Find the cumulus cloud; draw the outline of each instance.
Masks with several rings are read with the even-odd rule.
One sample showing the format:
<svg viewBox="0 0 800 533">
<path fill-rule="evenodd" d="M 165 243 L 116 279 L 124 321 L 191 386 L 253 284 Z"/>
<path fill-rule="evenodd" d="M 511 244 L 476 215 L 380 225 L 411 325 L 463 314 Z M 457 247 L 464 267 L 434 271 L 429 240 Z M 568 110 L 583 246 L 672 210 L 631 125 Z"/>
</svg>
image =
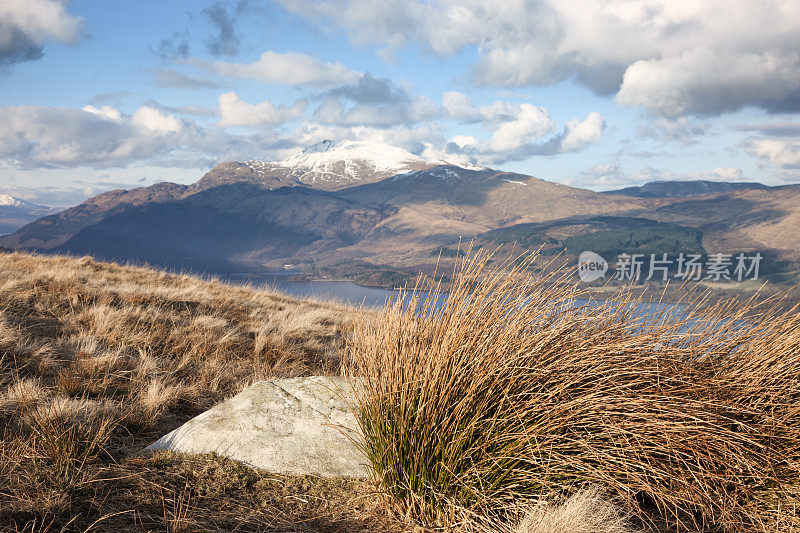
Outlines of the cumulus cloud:
<svg viewBox="0 0 800 533">
<path fill-rule="evenodd" d="M 447 159 L 486 165 L 498 165 L 511 161 L 519 161 L 534 156 L 548 156 L 577 151 L 600 141 L 606 125 L 605 121 L 599 113 L 593 112 L 583 121 L 575 119 L 566 124 L 559 133 L 548 136 L 554 128 L 554 123 L 545 110 L 529 104 L 519 104 L 519 109 L 512 119 L 497 122 L 493 125 L 487 121 L 484 125 L 495 130 L 490 139 L 486 141 L 477 140 L 472 136 L 456 136 L 447 143 L 444 150 Z M 497 110 L 501 106 L 492 106 Z"/>
<path fill-rule="evenodd" d="M 585 120 L 581 121 L 574 119 L 567 123 L 561 140 L 560 149 L 561 152 L 571 152 L 579 150 L 591 144 L 595 144 L 600 141 L 604 130 L 606 126 L 606 122 L 600 113 L 596 112 L 591 112 Z"/>
<path fill-rule="evenodd" d="M 271 127 L 285 123 L 302 115 L 307 104 L 305 100 L 298 100 L 291 106 L 276 106 L 269 101 L 265 101 L 254 105 L 243 102 L 235 92 L 225 92 L 218 97 L 221 118 L 216 125 L 222 127 L 235 126 L 258 127 Z"/>
<path fill-rule="evenodd" d="M 474 84 L 498 87 L 543 86 L 573 78 L 603 96 L 617 93 L 619 104 L 643 106 L 656 115 L 674 117 L 685 114 L 714 115 L 754 105 L 771 112 L 800 110 L 800 53 L 796 46 L 800 25 L 800 6 L 795 2 L 772 0 L 742 4 L 721 0 L 699 0 L 689 3 L 664 0 L 579 0 L 572 2 L 529 0 L 501 3 L 485 0 L 392 1 L 377 3 L 361 0 L 339 0 L 323 3 L 306 0 L 282 0 L 287 9 L 325 25 L 344 29 L 356 44 L 382 47 L 379 54 L 385 58 L 404 46 L 419 45 L 429 53 L 440 56 L 453 55 L 470 46 L 478 52 L 477 60 L 471 69 Z"/>
<path fill-rule="evenodd" d="M 623 105 L 642 105 L 655 114 L 671 117 L 692 113 L 703 115 L 716 115 L 751 105 L 774 112 L 800 111 L 800 51 L 795 50 L 740 53 L 734 50 L 716 50 L 703 47 L 685 51 L 677 55 L 660 59 L 638 60 L 627 68 L 616 101 Z M 800 24 L 795 30 L 800 31 Z"/>
<path fill-rule="evenodd" d="M 751 138 L 744 141 L 743 146 L 749 154 L 757 158 L 762 166 L 771 166 L 780 169 L 800 169 L 800 137 L 788 138 L 766 137 L 768 138 Z"/>
<path fill-rule="evenodd" d="M 389 78 L 381 78 L 373 76 L 370 72 L 366 72 L 358 79 L 356 83 L 346 85 L 330 90 L 327 94 L 334 97 L 342 97 L 358 103 L 377 104 L 389 104 L 406 102 L 410 99 L 407 91 L 393 83 Z"/>
<path fill-rule="evenodd" d="M 106 119 L 116 121 L 121 120 L 122 116 L 121 112 L 117 109 L 111 106 L 106 105 L 99 108 L 92 105 L 87 105 L 82 108 L 82 110 Z"/>
<path fill-rule="evenodd" d="M 520 104 L 518 110 L 513 119 L 499 123 L 496 128 L 490 142 L 491 149 L 496 152 L 506 152 L 515 150 L 521 147 L 532 143 L 551 131 L 553 122 L 546 110 L 531 104 Z"/>
<path fill-rule="evenodd" d="M 476 148 L 481 143 L 471 143 L 467 145 L 454 141 L 459 150 L 471 150 L 494 162 L 503 162 L 511 160 L 519 160 L 534 155 L 550 155 L 577 151 L 600 141 L 606 127 L 606 121 L 599 112 L 591 112 L 585 120 L 574 119 L 567 123 L 561 132 L 544 142 L 539 142 L 554 129 L 555 125 L 546 109 L 526 103 L 518 104 L 496 101 L 488 105 L 479 107 L 475 105 L 472 99 L 462 93 L 456 91 L 443 93 L 441 117 L 467 123 L 479 123 L 486 129 L 493 131 L 490 142 L 482 148 Z M 450 152 L 454 151 L 456 147 L 450 147 Z"/>
<path fill-rule="evenodd" d="M 467 123 L 478 122 L 485 118 L 480 109 L 476 108 L 472 99 L 461 92 L 453 91 L 443 93 L 442 100 L 442 106 L 445 117 L 461 121 Z"/>
<path fill-rule="evenodd" d="M 79 40 L 82 22 L 80 18 L 70 14 L 66 11 L 64 3 L 56 0 L 4 0 L 0 5 L 0 67 L 7 67 L 17 63 L 39 59 L 43 54 L 44 43 L 50 40 L 73 44 Z"/>
<path fill-rule="evenodd" d="M 142 106 L 131 116 L 131 123 L 136 126 L 159 134 L 176 133 L 180 131 L 183 127 L 182 122 L 174 116 L 165 114 L 153 107 L 149 106 Z"/>
<path fill-rule="evenodd" d="M 196 63 L 221 75 L 248 79 L 269 84 L 292 85 L 331 85 L 351 83 L 357 82 L 361 75 L 339 63 L 326 63 L 310 56 L 295 52 L 278 53 L 271 51 L 265 51 L 257 62 L 249 63 L 234 63 L 224 62 L 204 63 Z"/>
<path fill-rule="evenodd" d="M 774 169 L 774 177 L 780 180 L 790 181 L 797 180 L 800 176 L 800 125 L 796 122 L 768 122 L 764 123 L 738 125 L 735 130 L 756 132 L 760 135 L 749 136 L 740 143 L 740 147 L 757 160 L 760 167 Z"/>
<path fill-rule="evenodd" d="M 163 167 L 204 167 L 213 161 L 230 159 L 239 160 L 270 155 L 295 144 L 269 131 L 255 132 L 245 135 L 235 135 L 212 129 L 201 128 L 192 121 L 179 119 L 153 106 L 141 106 L 133 115 L 126 115 L 109 106 L 76 109 L 39 106 L 12 106 L 0 107 L 0 122 L 5 126 L 0 131 L 0 166 L 22 169 L 90 167 L 125 167 L 134 163 L 146 162 Z"/>
</svg>

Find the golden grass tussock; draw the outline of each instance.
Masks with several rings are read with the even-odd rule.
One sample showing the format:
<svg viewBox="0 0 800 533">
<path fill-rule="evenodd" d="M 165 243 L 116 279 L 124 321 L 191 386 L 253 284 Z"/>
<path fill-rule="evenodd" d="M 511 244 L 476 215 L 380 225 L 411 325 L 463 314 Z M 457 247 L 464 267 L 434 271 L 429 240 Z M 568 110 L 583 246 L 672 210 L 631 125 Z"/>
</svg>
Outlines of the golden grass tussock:
<svg viewBox="0 0 800 533">
<path fill-rule="evenodd" d="M 489 266 L 490 254 L 479 253 L 458 263 L 448 286 L 421 283 L 417 291 L 385 307 L 382 319 L 360 318 L 347 347 L 351 374 L 362 378 L 356 415 L 365 438 L 365 450 L 381 489 L 391 496 L 397 511 L 430 526 L 510 529 L 519 508 L 535 508 L 545 499 L 571 498 L 539 525 L 528 521 L 530 531 L 555 531 L 580 508 L 615 531 L 621 526 L 597 495 L 581 496 L 590 487 L 602 487 L 602 497 L 644 526 L 693 531 L 777 531 L 775 523 L 787 530 L 800 522 L 800 317 L 797 308 L 782 312 L 780 300 L 708 302 L 704 294 L 689 293 L 680 304 L 681 313 L 624 289 L 601 302 L 583 302 L 587 295 L 561 271 L 532 276 L 524 262 Z M 443 289 L 449 293 L 445 304 L 437 307 Z"/>
</svg>

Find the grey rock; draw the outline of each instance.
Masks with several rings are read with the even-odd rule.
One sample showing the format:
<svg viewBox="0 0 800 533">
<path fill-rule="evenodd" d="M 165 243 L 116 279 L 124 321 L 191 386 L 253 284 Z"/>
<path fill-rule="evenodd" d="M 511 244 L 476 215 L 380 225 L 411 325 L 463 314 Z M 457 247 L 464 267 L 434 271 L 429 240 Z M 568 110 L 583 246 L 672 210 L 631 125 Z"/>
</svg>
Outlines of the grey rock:
<svg viewBox="0 0 800 533">
<path fill-rule="evenodd" d="M 149 446 L 148 450 L 170 450 L 183 453 L 197 454 L 214 452 L 255 467 L 278 473 L 334 476 L 367 477 L 367 459 L 360 450 L 360 438 L 352 408 L 354 402 L 353 387 L 343 378 L 320 377 L 281 379 L 257 382 L 232 398 L 216 406 L 187 422 Z"/>
</svg>

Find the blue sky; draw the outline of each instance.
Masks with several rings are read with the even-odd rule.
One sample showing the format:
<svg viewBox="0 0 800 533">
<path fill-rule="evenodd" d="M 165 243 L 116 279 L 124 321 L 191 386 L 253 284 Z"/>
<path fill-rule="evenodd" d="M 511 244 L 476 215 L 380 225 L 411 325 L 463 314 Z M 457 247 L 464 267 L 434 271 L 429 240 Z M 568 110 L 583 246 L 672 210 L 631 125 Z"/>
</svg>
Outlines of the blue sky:
<svg viewBox="0 0 800 533">
<path fill-rule="evenodd" d="M 432 159 L 477 163 L 529 174 L 549 180 L 600 190 L 664 179 L 756 180 L 771 184 L 800 183 L 800 48 L 800 6 L 795 2 L 732 3 L 719 1 L 510 1 L 371 2 L 362 0 L 268 2 L 4 0 L 0 7 L 0 183 L 0 191 L 46 205 L 71 205 L 101 191 L 168 181 L 191 183 L 220 160 L 280 159 L 323 138 L 384 141 Z"/>
</svg>

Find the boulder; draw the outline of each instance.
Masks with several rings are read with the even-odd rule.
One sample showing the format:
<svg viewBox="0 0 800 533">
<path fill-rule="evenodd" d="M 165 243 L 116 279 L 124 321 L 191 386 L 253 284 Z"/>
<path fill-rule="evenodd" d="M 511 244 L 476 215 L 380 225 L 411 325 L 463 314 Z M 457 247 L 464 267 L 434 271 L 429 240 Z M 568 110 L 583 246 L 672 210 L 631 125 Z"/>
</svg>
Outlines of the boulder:
<svg viewBox="0 0 800 533">
<path fill-rule="evenodd" d="M 187 422 L 149 446 L 148 450 L 171 450 L 175 452 L 197 454 L 213 452 L 255 467 L 278 473 L 334 476 L 367 477 L 367 459 L 360 450 L 360 438 L 352 408 L 354 401 L 352 386 L 344 378 L 324 377 L 280 379 L 257 382 L 232 398 L 216 406 Z"/>
</svg>

